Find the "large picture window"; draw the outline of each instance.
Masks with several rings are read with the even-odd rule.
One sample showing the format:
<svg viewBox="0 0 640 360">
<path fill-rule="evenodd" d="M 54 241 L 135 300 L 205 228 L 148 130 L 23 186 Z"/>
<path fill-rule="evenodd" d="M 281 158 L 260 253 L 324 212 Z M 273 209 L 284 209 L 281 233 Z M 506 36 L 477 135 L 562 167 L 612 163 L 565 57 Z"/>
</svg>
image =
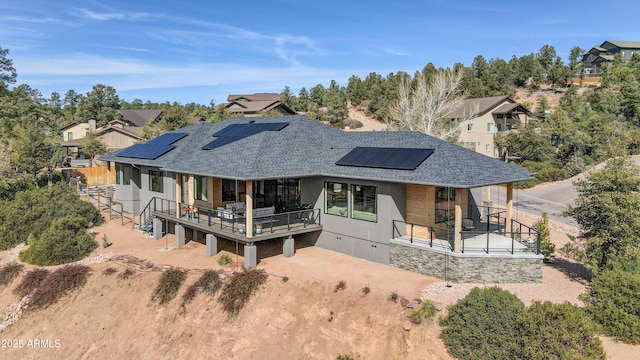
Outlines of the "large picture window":
<svg viewBox="0 0 640 360">
<path fill-rule="evenodd" d="M 203 176 L 199 176 L 197 175 L 195 176 L 194 177 L 194 195 L 196 200 L 205 201 L 207 201 L 207 177 Z"/>
<path fill-rule="evenodd" d="M 437 223 L 446 222 L 450 220 L 454 219 L 455 209 L 455 188 L 440 187 L 436 187 L 435 194 L 435 222 Z"/>
<path fill-rule="evenodd" d="M 352 209 L 351 218 L 356 219 L 377 222 L 377 188 L 372 186 L 356 185 L 355 184 L 351 186 L 352 198 Z"/>
<path fill-rule="evenodd" d="M 231 179 L 222 179 L 222 201 L 225 202 L 236 201 L 236 181 Z"/>
<path fill-rule="evenodd" d="M 335 182 L 325 182 L 325 214 L 329 214 L 347 217 L 348 209 L 348 199 L 347 194 L 348 188 L 347 184 Z"/>
<path fill-rule="evenodd" d="M 149 170 L 149 189 L 150 191 L 159 192 L 163 192 L 163 188 L 162 177 L 161 171 Z"/>
</svg>

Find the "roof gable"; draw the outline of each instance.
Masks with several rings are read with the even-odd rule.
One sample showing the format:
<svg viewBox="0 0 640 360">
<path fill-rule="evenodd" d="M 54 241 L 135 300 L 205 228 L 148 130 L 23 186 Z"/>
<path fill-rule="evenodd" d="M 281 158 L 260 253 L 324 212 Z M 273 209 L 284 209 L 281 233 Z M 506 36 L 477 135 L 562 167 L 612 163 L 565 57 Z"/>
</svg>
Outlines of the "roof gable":
<svg viewBox="0 0 640 360">
<path fill-rule="evenodd" d="M 148 110 L 145 109 L 141 110 L 119 110 L 120 114 L 121 114 L 123 119 L 137 127 L 143 127 L 147 122 L 156 120 L 162 115 L 162 110 Z"/>
</svg>

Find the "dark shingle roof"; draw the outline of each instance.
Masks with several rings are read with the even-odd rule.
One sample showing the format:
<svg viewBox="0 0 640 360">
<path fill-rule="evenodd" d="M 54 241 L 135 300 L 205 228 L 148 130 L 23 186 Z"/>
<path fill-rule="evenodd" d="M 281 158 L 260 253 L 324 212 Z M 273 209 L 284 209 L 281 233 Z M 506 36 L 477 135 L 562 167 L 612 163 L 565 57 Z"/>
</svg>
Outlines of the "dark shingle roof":
<svg viewBox="0 0 640 360">
<path fill-rule="evenodd" d="M 159 117 L 163 110 L 119 110 L 124 120 L 128 121 L 138 127 L 142 127 L 149 121 L 155 120 Z"/>
<path fill-rule="evenodd" d="M 176 130 L 189 135 L 175 143 L 176 149 L 153 160 L 144 160 L 119 157 L 116 152 L 103 156 L 101 160 L 152 166 L 156 166 L 169 171 L 243 180 L 252 180 L 295 177 L 328 176 L 468 188 L 530 179 L 533 175 L 525 170 L 450 143 L 416 132 L 345 132 L 302 116 L 287 116 L 232 119 L 217 123 L 206 123 L 189 126 Z M 434 149 L 434 153 L 413 171 L 334 165 L 337 161 L 355 148 L 360 146 L 377 147 Z M 289 122 L 288 126 L 280 131 L 266 131 L 211 150 L 201 150 L 202 146 L 213 140 L 212 134 L 232 124 L 247 124 L 251 121 L 258 123 Z"/>
</svg>

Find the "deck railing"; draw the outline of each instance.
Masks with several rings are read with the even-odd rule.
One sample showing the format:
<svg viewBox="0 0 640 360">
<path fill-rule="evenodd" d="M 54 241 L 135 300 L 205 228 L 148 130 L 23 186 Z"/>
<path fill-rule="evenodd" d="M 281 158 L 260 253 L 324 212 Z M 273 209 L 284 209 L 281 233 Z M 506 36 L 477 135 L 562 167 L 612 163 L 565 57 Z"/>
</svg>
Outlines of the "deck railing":
<svg viewBox="0 0 640 360">
<path fill-rule="evenodd" d="M 201 224 L 224 231 L 229 231 L 234 234 L 238 233 L 242 235 L 246 234 L 246 216 L 230 212 L 222 212 L 214 209 L 198 207 L 185 203 L 178 203 L 172 200 L 155 197 L 154 196 L 140 214 L 141 220 L 143 224 L 151 219 L 153 212 L 159 212 L 166 215 Z M 262 216 L 253 217 L 254 235 L 258 235 L 266 231 L 272 233 L 286 225 L 286 230 L 289 231 L 297 227 L 301 227 L 305 228 L 311 224 L 321 224 L 321 213 L 320 209 L 303 209 L 299 210 Z"/>
</svg>

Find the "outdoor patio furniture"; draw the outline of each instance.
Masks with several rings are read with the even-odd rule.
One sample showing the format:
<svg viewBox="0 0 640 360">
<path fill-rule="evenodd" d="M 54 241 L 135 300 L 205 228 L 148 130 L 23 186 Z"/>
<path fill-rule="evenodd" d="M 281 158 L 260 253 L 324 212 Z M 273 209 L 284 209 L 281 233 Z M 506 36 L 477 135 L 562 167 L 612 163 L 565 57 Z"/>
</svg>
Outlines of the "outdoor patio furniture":
<svg viewBox="0 0 640 360">
<path fill-rule="evenodd" d="M 464 231 L 469 231 L 474 230 L 476 229 L 475 224 L 473 220 L 468 218 L 466 218 L 462 220 L 462 227 Z"/>
</svg>

